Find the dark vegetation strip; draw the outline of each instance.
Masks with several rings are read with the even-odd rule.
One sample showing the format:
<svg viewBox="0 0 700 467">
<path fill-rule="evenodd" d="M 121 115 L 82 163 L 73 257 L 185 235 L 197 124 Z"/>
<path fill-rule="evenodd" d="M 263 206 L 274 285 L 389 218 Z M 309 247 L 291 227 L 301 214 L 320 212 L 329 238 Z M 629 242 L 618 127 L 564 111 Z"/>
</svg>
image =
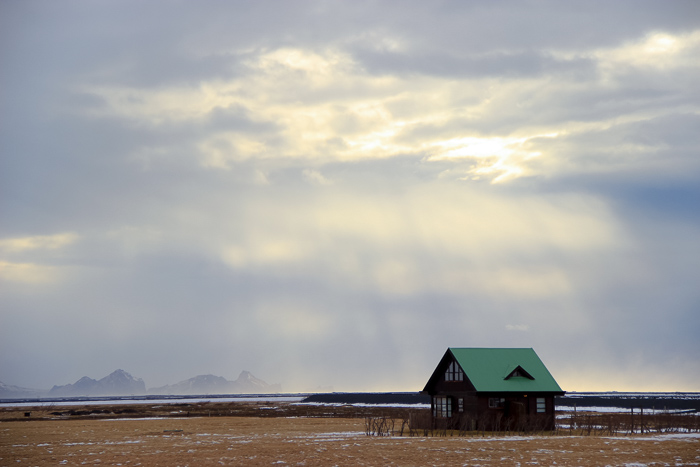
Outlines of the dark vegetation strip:
<svg viewBox="0 0 700 467">
<path fill-rule="evenodd" d="M 303 399 L 303 402 L 340 404 L 430 404 L 430 396 L 418 393 L 400 393 L 336 393 L 314 394 Z"/>
<path fill-rule="evenodd" d="M 618 395 L 607 393 L 571 393 L 563 396 L 559 396 L 555 397 L 555 405 L 558 407 L 612 407 L 629 409 L 636 408 L 665 410 L 678 410 L 687 411 L 689 410 L 700 411 L 700 393 L 627 393 Z"/>
<path fill-rule="evenodd" d="M 161 417 L 168 418 L 191 417 L 300 417 L 345 418 L 386 417 L 401 419 L 408 417 L 413 408 L 373 406 L 334 405 L 330 406 L 324 405 L 279 402 L 203 402 L 201 403 L 183 403 L 154 405 L 150 404 L 111 405 L 58 407 L 44 406 L 15 408 L 11 407 L 0 409 L 0 421 L 59 420 L 149 418 Z M 419 409 L 428 412 L 426 408 Z"/>
</svg>

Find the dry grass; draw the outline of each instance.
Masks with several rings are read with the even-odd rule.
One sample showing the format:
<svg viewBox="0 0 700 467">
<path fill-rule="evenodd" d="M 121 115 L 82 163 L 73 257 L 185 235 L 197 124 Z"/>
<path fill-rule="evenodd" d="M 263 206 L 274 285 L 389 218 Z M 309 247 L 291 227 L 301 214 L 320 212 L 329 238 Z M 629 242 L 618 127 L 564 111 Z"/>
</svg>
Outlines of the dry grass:
<svg viewBox="0 0 700 467">
<path fill-rule="evenodd" d="M 365 416 L 348 418 L 355 407 L 348 408 L 343 418 L 330 417 L 337 411 L 335 407 L 310 407 L 287 404 L 270 405 L 234 403 L 235 407 L 197 405 L 198 415 L 193 417 L 193 407 L 188 418 L 185 406 L 169 405 L 154 408 L 144 405 L 142 410 L 128 414 L 115 412 L 135 406 L 50 408 L 44 412 L 49 417 L 43 420 L 35 409 L 27 420 L 22 413 L 3 413 L 0 425 L 0 465 L 168 465 L 366 465 L 523 465 L 535 463 L 542 465 L 621 465 L 638 463 L 644 465 L 697 465 L 700 461 L 700 440 L 696 437 L 627 436 L 608 437 L 590 436 L 505 436 L 501 435 L 456 437 L 366 437 Z M 255 411 L 258 416 L 207 416 L 205 410 L 231 410 L 239 414 Z M 109 409 L 113 414 L 51 415 L 51 412 L 88 412 L 95 409 Z M 138 415 L 160 418 L 133 418 Z"/>
</svg>

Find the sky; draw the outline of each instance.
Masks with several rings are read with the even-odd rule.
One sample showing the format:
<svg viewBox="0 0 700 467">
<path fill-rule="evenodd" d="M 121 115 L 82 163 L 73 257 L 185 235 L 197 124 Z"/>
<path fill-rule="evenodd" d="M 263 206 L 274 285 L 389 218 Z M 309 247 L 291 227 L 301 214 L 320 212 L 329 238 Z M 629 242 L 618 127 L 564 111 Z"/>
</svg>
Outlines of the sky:
<svg viewBox="0 0 700 467">
<path fill-rule="evenodd" d="M 533 347 L 565 391 L 700 391 L 700 2 L 694 1 L 158 1 L 0 1 L 0 382 L 33 388 L 72 383 L 84 375 L 99 379 L 120 367 L 154 388 L 206 373 L 235 379 L 243 369 L 288 391 L 421 391 L 447 347 Z"/>
</svg>

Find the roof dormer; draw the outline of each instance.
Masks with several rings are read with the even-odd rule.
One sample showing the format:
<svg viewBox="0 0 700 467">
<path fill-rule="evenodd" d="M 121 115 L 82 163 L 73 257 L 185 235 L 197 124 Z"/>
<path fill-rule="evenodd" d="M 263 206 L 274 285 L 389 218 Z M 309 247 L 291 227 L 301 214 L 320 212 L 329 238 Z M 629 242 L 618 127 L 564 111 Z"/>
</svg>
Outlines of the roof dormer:
<svg viewBox="0 0 700 467">
<path fill-rule="evenodd" d="M 536 379 L 532 376 L 532 375 L 522 368 L 523 367 L 519 365 L 514 369 L 503 379 L 508 380 L 511 378 L 518 377 L 523 377 L 532 380 Z"/>
</svg>

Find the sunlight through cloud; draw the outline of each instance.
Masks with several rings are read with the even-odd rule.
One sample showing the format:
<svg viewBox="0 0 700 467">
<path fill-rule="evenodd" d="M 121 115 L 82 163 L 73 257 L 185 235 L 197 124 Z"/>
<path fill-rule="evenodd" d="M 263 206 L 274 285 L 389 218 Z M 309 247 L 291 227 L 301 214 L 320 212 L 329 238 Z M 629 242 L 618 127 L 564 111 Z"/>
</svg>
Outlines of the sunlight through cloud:
<svg viewBox="0 0 700 467">
<path fill-rule="evenodd" d="M 9 252 L 17 252 L 41 249 L 53 250 L 58 249 L 73 243 L 78 239 L 78 235 L 74 233 L 63 233 L 54 235 L 36 236 L 10 238 L 4 239 L 0 239 L 0 249 Z"/>
<path fill-rule="evenodd" d="M 526 162 L 531 159 L 543 155 L 538 151 L 529 151 L 524 148 L 525 144 L 534 138 L 556 138 L 558 133 L 552 133 L 528 137 L 512 138 L 491 137 L 487 138 L 472 137 L 458 138 L 436 143 L 439 149 L 427 159 L 431 161 L 435 161 L 464 158 L 477 160 L 477 166 L 470 171 L 470 175 L 464 179 L 477 178 L 481 175 L 494 175 L 493 183 L 503 182 L 524 175 L 527 169 Z"/>
</svg>

